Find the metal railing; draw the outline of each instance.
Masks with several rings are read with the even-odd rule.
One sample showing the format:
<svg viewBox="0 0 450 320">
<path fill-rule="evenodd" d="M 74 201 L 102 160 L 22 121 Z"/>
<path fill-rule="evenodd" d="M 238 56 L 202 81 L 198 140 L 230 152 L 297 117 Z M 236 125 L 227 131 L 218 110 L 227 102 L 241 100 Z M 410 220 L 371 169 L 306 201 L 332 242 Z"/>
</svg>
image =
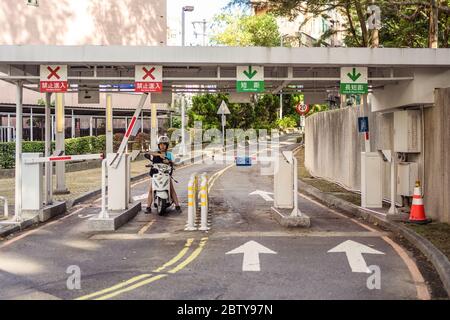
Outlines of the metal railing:
<svg viewBox="0 0 450 320">
<path fill-rule="evenodd" d="M 0 142 L 11 142 L 15 140 L 15 128 L 11 126 L 0 126 Z"/>
</svg>

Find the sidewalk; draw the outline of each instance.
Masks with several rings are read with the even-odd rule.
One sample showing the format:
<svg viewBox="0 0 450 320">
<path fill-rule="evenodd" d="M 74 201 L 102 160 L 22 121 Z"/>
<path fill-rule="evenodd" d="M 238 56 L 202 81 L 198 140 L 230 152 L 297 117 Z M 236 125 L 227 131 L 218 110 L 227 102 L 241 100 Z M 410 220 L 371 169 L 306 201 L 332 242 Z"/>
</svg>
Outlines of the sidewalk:
<svg viewBox="0 0 450 320">
<path fill-rule="evenodd" d="M 299 192 L 316 198 L 327 205 L 338 209 L 374 224 L 388 229 L 398 236 L 405 239 L 418 250 L 431 262 L 438 273 L 443 285 L 450 297 L 450 225 L 445 223 L 435 222 L 425 225 L 417 225 L 404 222 L 395 222 L 387 218 L 387 213 L 389 209 L 389 205 L 383 203 L 383 208 L 377 209 L 367 209 L 360 206 L 361 202 L 361 198 L 360 194 L 345 189 L 336 184 L 329 181 L 311 176 L 304 165 L 304 148 L 302 147 L 296 154 L 298 161 L 299 185 Z"/>
</svg>

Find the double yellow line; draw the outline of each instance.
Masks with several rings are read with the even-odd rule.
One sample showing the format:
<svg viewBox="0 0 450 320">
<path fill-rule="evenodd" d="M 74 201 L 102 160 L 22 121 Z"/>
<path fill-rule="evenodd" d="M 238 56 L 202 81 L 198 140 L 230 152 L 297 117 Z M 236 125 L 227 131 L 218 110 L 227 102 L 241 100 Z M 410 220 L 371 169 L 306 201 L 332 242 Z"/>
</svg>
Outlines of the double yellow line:
<svg viewBox="0 0 450 320">
<path fill-rule="evenodd" d="M 198 257 L 205 246 L 208 239 L 209 238 L 205 237 L 200 240 L 200 242 L 198 246 L 187 258 L 165 274 L 161 274 L 153 276 L 150 274 L 144 274 L 137 276 L 113 286 L 78 298 L 75 300 L 87 300 L 91 299 L 96 300 L 104 300 L 113 298 L 119 295 L 136 289 L 156 281 L 164 278 L 181 270 Z M 179 261 L 186 255 L 195 239 L 191 238 L 187 239 L 186 243 L 182 250 L 173 258 L 162 266 L 154 270 L 153 273 L 159 273 L 175 264 Z"/>
</svg>

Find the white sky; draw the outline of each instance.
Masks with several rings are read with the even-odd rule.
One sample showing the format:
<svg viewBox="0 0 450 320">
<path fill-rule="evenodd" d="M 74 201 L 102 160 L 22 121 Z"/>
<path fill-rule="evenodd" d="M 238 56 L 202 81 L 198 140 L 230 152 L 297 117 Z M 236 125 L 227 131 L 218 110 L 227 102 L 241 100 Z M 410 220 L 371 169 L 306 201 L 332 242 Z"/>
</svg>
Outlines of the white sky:
<svg viewBox="0 0 450 320">
<path fill-rule="evenodd" d="M 187 5 L 194 6 L 194 12 L 186 12 L 186 45 L 202 45 L 202 36 L 200 35 L 195 39 L 194 30 L 192 23 L 194 21 L 201 21 L 205 18 L 207 22 L 212 22 L 212 18 L 217 14 L 221 12 L 224 7 L 228 4 L 229 0 L 167 0 L 168 27 L 172 30 L 177 30 L 177 39 L 168 39 L 168 45 L 181 45 L 181 13 L 182 7 Z M 203 33 L 203 26 L 197 23 L 196 28 L 197 33 Z M 207 33 L 209 32 L 207 25 Z M 208 45 L 208 40 L 206 42 Z"/>
</svg>

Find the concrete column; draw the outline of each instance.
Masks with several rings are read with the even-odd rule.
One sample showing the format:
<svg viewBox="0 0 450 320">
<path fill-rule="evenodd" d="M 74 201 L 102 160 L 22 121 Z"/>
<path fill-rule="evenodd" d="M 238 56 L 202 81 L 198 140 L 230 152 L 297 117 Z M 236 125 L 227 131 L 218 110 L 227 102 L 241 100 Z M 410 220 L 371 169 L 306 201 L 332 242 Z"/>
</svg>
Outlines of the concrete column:
<svg viewBox="0 0 450 320">
<path fill-rule="evenodd" d="M 44 153 L 45 157 L 49 157 L 51 154 L 51 140 L 52 142 L 51 136 L 52 132 L 51 127 L 53 127 L 51 124 L 52 120 L 51 113 L 51 93 L 46 93 L 45 102 L 45 148 Z M 45 165 L 45 186 L 44 203 L 47 205 L 52 203 L 52 163 L 46 162 Z"/>
<path fill-rule="evenodd" d="M 56 93 L 56 105 L 55 109 L 56 129 L 55 131 L 56 137 L 55 149 L 58 154 L 65 154 L 65 123 L 64 100 L 64 93 Z M 65 183 L 65 162 L 56 162 L 55 165 L 56 179 L 56 183 L 55 194 L 64 194 L 69 193 Z"/>
<path fill-rule="evenodd" d="M 18 82 L 16 86 L 16 139 L 15 162 L 15 215 L 14 219 L 17 221 L 21 221 L 22 209 L 22 164 L 21 166 L 22 158 L 22 144 L 23 122 L 23 82 Z"/>
<path fill-rule="evenodd" d="M 112 99 L 112 95 L 107 93 L 106 98 L 106 133 L 105 131 L 106 137 L 106 154 L 113 153 L 113 112 Z"/>
</svg>

